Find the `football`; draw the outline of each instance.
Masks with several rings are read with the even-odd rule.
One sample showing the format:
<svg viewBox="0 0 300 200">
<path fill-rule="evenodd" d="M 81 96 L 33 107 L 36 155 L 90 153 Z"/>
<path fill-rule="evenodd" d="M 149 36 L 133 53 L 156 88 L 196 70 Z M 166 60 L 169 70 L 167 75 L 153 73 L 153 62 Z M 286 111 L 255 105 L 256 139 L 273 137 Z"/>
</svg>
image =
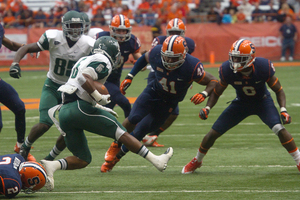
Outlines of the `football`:
<svg viewBox="0 0 300 200">
<path fill-rule="evenodd" d="M 106 87 L 101 83 L 97 81 L 94 81 L 95 86 L 97 90 L 100 94 L 104 94 L 105 95 L 109 94 L 109 93 Z"/>
</svg>

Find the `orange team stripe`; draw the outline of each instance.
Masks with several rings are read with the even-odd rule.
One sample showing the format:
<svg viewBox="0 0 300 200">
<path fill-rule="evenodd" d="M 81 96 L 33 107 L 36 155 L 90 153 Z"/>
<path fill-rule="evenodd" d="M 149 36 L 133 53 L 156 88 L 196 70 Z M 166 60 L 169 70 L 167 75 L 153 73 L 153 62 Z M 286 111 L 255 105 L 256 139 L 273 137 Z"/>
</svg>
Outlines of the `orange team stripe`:
<svg viewBox="0 0 300 200">
<path fill-rule="evenodd" d="M 22 100 L 25 104 L 25 108 L 26 110 L 37 109 L 39 108 L 39 105 L 40 99 L 22 99 Z M 132 104 L 135 102 L 136 98 L 137 97 L 128 97 L 129 102 Z M 1 110 L 9 110 L 6 106 L 2 105 L 1 106 Z"/>
</svg>

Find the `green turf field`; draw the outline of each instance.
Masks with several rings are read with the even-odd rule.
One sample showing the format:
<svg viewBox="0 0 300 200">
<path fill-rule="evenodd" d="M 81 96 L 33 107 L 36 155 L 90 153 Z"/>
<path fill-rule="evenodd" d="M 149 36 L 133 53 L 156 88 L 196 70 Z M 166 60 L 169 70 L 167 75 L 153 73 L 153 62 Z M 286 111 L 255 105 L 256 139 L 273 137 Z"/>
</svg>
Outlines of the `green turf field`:
<svg viewBox="0 0 300 200">
<path fill-rule="evenodd" d="M 251 116 L 217 140 L 215 144 L 204 159 L 203 166 L 193 174 L 187 175 L 182 175 L 181 170 L 195 155 L 203 137 L 210 129 L 215 120 L 227 106 L 226 102 L 230 101 L 235 97 L 235 93 L 231 86 L 226 90 L 215 107 L 211 111 L 209 117 L 205 122 L 198 117 L 199 111 L 205 104 L 195 106 L 188 100 L 192 95 L 203 90 L 202 86 L 194 84 L 192 89 L 188 91 L 187 95 L 184 101 L 180 103 L 180 115 L 173 125 L 159 137 L 158 142 L 166 146 L 161 148 L 149 148 L 154 154 L 161 154 L 171 145 L 174 149 L 174 154 L 165 172 L 161 173 L 147 161 L 139 156 L 129 152 L 115 167 L 110 173 L 100 174 L 100 167 L 104 161 L 104 154 L 113 140 L 89 133 L 86 133 L 93 156 L 93 161 L 87 168 L 73 171 L 58 171 L 54 174 L 55 188 L 51 193 L 44 188 L 33 195 L 19 194 L 17 199 L 89 199 L 142 199 L 146 200 L 153 199 L 178 199 L 182 200 L 195 199 L 281 199 L 300 199 L 299 183 L 300 177 L 294 161 L 281 145 L 277 137 L 267 126 L 263 124 L 257 116 Z M 276 69 L 276 75 L 279 79 L 287 96 L 287 109 L 292 118 L 292 124 L 285 126 L 292 135 L 300 148 L 300 89 L 299 85 L 300 67 L 281 67 Z M 0 76 L 17 90 L 21 98 L 39 98 L 42 86 L 46 76 L 46 71 L 22 71 L 22 77 L 18 79 L 9 78 L 8 72 L 2 72 Z M 1 145 L 0 154 L 13 153 L 13 148 L 16 142 L 16 134 L 14 130 L 14 116 L 11 111 L 2 111 L 3 128 L 0 137 Z M 53 147 L 59 134 L 54 126 L 46 134 L 34 143 L 31 153 L 39 160 L 45 157 Z M 127 93 L 127 97 L 135 97 L 145 88 L 147 72 L 140 72 L 135 78 Z M 32 126 L 38 122 L 38 110 L 27 110 L 26 115 L 27 136 Z M 122 110 L 116 107 L 121 123 L 124 118 Z M 207 71 L 217 76 L 217 68 L 208 68 Z M 71 154 L 67 149 L 57 158 L 62 158 Z M 124 70 L 123 77 L 130 71 Z M 274 93 L 271 94 L 276 102 Z"/>
</svg>

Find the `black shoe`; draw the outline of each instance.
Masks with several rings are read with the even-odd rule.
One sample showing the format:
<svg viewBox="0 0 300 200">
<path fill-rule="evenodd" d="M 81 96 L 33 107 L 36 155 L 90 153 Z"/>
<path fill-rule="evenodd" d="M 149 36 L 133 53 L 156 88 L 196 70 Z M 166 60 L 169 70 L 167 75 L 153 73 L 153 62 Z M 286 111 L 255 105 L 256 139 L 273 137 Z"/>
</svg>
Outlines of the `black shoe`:
<svg viewBox="0 0 300 200">
<path fill-rule="evenodd" d="M 27 158 L 30 151 L 30 148 L 26 147 L 24 147 L 23 144 L 20 148 L 19 154 L 27 161 Z"/>
</svg>

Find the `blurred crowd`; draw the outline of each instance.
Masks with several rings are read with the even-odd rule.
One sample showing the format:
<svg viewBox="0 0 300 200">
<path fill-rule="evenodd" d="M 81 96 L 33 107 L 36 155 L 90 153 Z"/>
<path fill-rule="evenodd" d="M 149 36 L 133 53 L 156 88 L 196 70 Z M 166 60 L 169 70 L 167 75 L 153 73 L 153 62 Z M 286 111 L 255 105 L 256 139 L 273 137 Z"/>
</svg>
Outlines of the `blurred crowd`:
<svg viewBox="0 0 300 200">
<path fill-rule="evenodd" d="M 186 22 L 187 15 L 190 11 L 188 5 L 189 2 L 195 0 L 127 0 L 125 6 L 121 0 L 56 0 L 53 8 L 46 12 L 41 8 L 36 11 L 32 10 L 21 0 L 0 0 L 0 9 L 1 21 L 5 28 L 14 27 L 26 27 L 30 26 L 35 27 L 61 27 L 61 18 L 68 10 L 75 10 L 80 12 L 84 12 L 88 15 L 92 22 L 92 26 L 101 26 L 108 25 L 110 19 L 117 14 L 122 14 L 128 17 L 131 21 L 132 25 L 143 26 L 154 26 L 159 20 L 159 23 L 165 23 L 174 18 L 179 18 Z"/>
<path fill-rule="evenodd" d="M 221 3 L 217 1 L 214 5 L 210 6 L 210 10 L 207 14 L 207 22 L 215 22 L 219 24 L 240 23 L 252 23 L 273 21 L 276 22 L 284 22 L 286 16 L 290 16 L 294 20 L 300 20 L 300 12 L 299 14 L 300 5 L 299 0 L 230 0 L 228 7 L 222 8 Z"/>
<path fill-rule="evenodd" d="M 197 10 L 203 0 L 128 0 L 124 1 L 120 0 L 59 0 L 55 1 L 55 5 L 46 11 L 41 8 L 38 10 L 32 10 L 21 0 L 0 0 L 0 19 L 5 28 L 32 27 L 61 27 L 61 18 L 68 10 L 75 10 L 86 13 L 92 21 L 92 26 L 102 26 L 109 25 L 110 19 L 117 14 L 122 14 L 128 17 L 132 25 L 137 26 L 158 26 L 165 23 L 174 18 L 180 18 L 186 23 L 197 22 L 196 18 L 201 17 Z M 276 21 L 283 22 L 287 15 L 291 16 L 294 21 L 300 19 L 299 10 L 299 0 L 221 0 L 219 1 L 210 1 L 210 5 L 205 16 L 205 20 L 200 20 L 203 22 L 223 24 L 230 23 L 247 23 L 271 21 Z M 191 10 L 187 4 L 192 3 L 196 7 Z M 225 1 L 229 2 L 228 7 L 220 5 Z M 267 9 L 261 10 L 260 8 L 263 4 Z M 277 10 L 273 5 L 277 5 Z M 189 13 L 195 13 L 192 15 Z"/>
</svg>

